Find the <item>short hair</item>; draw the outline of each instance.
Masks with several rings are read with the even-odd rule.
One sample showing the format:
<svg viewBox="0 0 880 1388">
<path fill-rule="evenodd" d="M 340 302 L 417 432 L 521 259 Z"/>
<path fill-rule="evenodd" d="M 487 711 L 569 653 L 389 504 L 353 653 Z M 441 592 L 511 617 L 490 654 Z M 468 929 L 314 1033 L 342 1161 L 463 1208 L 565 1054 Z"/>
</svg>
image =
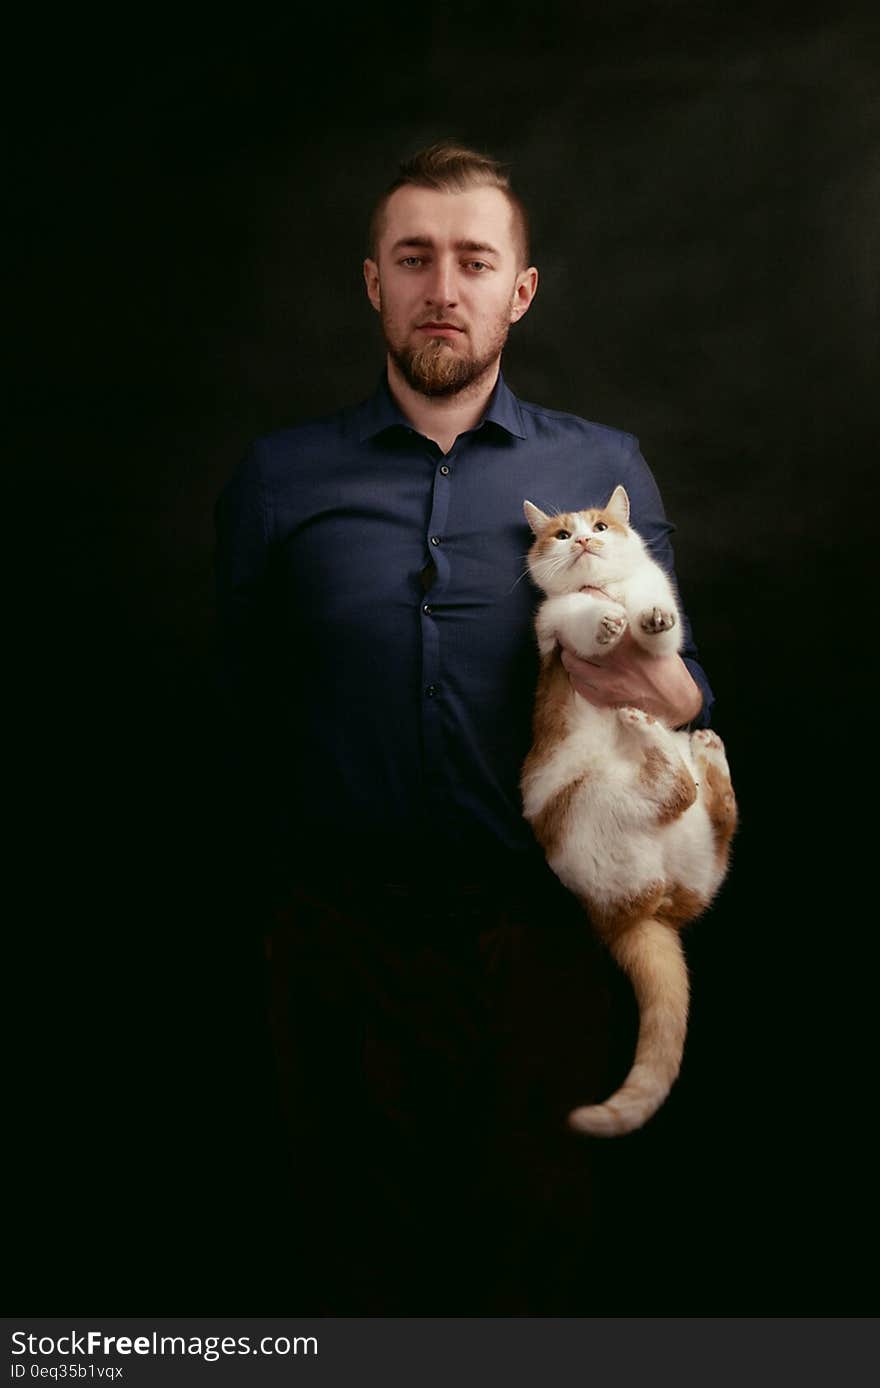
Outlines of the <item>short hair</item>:
<svg viewBox="0 0 880 1388">
<path fill-rule="evenodd" d="M 425 148 L 400 164 L 397 178 L 388 186 L 375 205 L 370 220 L 369 234 L 370 256 L 376 259 L 382 231 L 385 210 L 390 197 L 400 188 L 406 186 L 423 187 L 445 192 L 461 192 L 478 187 L 495 187 L 504 193 L 511 207 L 514 230 L 523 269 L 528 266 L 530 257 L 530 232 L 527 208 L 511 186 L 507 167 L 491 157 L 460 145 L 450 140 L 444 140 Z"/>
</svg>

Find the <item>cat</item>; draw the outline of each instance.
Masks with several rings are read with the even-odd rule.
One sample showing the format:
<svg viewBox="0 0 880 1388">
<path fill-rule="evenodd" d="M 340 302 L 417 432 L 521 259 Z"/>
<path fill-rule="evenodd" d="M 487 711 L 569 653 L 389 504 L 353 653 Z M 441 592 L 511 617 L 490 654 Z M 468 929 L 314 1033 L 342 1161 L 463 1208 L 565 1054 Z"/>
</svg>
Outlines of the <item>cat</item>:
<svg viewBox="0 0 880 1388">
<path fill-rule="evenodd" d="M 682 642 L 682 623 L 672 585 L 629 524 L 630 508 L 626 490 L 618 485 L 604 507 L 549 516 L 527 500 L 523 510 L 535 537 L 526 561 L 532 578 L 546 596 L 534 619 L 541 662 L 534 712 L 533 742 L 522 769 L 523 810 L 553 872 L 584 906 L 592 924 L 632 983 L 639 1008 L 639 1033 L 634 1063 L 621 1088 L 603 1103 L 575 1108 L 567 1120 L 575 1131 L 598 1136 L 617 1136 L 640 1128 L 662 1105 L 681 1068 L 690 985 L 678 931 L 706 909 L 725 877 L 737 812 L 724 745 L 712 730 L 672 731 L 657 719 L 634 707 L 598 708 L 574 691 L 561 660 L 560 642 L 587 660 L 609 653 L 628 630 L 643 649 L 661 656 L 678 653 Z"/>
</svg>

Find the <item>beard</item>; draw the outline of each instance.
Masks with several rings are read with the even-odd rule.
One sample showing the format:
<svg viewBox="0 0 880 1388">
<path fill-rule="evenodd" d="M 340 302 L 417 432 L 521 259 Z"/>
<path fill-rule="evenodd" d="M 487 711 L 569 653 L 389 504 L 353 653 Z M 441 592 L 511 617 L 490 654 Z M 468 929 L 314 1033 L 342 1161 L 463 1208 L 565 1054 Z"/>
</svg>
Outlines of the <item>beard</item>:
<svg viewBox="0 0 880 1388">
<path fill-rule="evenodd" d="M 496 361 L 505 345 L 510 327 L 508 321 L 500 321 L 496 324 L 486 349 L 479 356 L 456 352 L 444 338 L 430 338 L 417 346 L 393 340 L 383 316 L 383 329 L 389 354 L 410 387 L 421 394 L 432 397 L 451 396 L 466 390 L 481 378 Z"/>
</svg>

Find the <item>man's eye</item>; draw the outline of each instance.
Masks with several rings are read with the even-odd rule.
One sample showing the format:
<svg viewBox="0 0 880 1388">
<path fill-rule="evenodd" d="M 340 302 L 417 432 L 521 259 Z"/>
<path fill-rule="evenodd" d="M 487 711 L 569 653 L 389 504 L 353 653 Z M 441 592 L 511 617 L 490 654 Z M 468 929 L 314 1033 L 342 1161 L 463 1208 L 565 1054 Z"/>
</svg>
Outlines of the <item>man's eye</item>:
<svg viewBox="0 0 880 1388">
<path fill-rule="evenodd" d="M 417 256 L 408 256 L 401 259 L 400 264 L 409 267 L 414 267 L 420 265 L 422 262 L 422 258 Z"/>
<path fill-rule="evenodd" d="M 563 529 L 555 533 L 556 534 L 555 538 L 562 540 L 565 540 L 571 537 L 571 535 L 569 531 Z"/>
<path fill-rule="evenodd" d="M 608 527 L 606 523 L 600 521 L 595 523 L 593 529 L 598 532 L 605 531 Z"/>
<path fill-rule="evenodd" d="M 489 268 L 487 263 L 479 261 L 472 261 L 467 263 L 469 269 L 480 272 Z"/>
</svg>

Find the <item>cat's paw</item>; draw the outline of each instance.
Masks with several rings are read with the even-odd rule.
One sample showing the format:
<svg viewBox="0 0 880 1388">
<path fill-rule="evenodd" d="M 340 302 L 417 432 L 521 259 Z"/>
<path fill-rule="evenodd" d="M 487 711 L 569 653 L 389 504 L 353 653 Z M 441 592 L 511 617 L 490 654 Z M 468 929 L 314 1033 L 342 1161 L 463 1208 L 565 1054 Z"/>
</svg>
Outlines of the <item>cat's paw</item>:
<svg viewBox="0 0 880 1388">
<path fill-rule="evenodd" d="M 651 715 L 638 708 L 627 706 L 617 708 L 617 716 L 620 723 L 628 729 L 641 733 L 646 733 L 656 725 L 656 719 Z"/>
<path fill-rule="evenodd" d="M 620 640 L 627 626 L 627 616 L 620 608 L 609 608 L 600 615 L 596 628 L 595 639 L 597 644 L 604 647 L 610 646 Z"/>
<path fill-rule="evenodd" d="M 708 752 L 715 752 L 723 750 L 723 744 L 721 738 L 712 729 L 702 729 L 695 731 L 692 735 L 692 742 L 698 747 Z"/>
<path fill-rule="evenodd" d="M 691 733 L 691 748 L 696 761 L 703 766 L 714 765 L 724 770 L 729 775 L 729 770 L 724 745 L 721 738 L 712 729 L 701 729 Z"/>
<path fill-rule="evenodd" d="M 655 606 L 652 609 L 648 609 L 641 613 L 639 619 L 639 624 L 642 631 L 649 635 L 658 634 L 672 629 L 676 624 L 677 619 L 674 611 Z"/>
</svg>

